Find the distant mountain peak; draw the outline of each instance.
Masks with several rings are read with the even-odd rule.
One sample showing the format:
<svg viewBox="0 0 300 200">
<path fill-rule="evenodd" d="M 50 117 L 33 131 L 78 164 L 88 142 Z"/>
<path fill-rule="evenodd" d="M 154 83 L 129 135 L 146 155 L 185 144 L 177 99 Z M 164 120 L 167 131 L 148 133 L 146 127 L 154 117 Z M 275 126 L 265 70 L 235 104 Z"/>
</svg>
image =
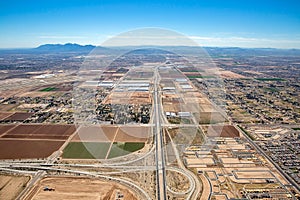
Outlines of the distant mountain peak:
<svg viewBox="0 0 300 200">
<path fill-rule="evenodd" d="M 65 44 L 47 44 L 41 45 L 35 49 L 40 51 L 59 52 L 72 52 L 89 51 L 93 50 L 96 46 L 90 45 L 81 45 L 74 43 L 67 43 Z"/>
</svg>

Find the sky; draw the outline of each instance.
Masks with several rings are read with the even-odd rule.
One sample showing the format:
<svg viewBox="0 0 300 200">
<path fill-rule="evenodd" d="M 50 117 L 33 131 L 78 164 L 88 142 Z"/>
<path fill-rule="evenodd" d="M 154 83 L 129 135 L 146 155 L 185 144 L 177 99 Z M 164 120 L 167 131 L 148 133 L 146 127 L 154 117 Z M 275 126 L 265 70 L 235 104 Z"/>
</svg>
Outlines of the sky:
<svg viewBox="0 0 300 200">
<path fill-rule="evenodd" d="M 293 48 L 300 48 L 300 0 L 178 0 L 80 0 L 2 0 L 0 4 L 0 48 L 27 48 L 49 43 L 72 43 L 100 45 L 108 39 L 123 32 L 145 27 L 156 27 L 176 31 L 189 37 L 202 46 L 236 47 Z"/>
</svg>

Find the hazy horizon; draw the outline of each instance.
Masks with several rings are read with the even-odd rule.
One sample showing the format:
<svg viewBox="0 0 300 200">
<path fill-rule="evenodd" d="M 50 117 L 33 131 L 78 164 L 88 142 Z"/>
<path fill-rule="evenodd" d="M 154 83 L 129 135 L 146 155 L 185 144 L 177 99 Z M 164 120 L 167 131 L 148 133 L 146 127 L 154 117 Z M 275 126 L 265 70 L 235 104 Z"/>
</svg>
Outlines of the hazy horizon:
<svg viewBox="0 0 300 200">
<path fill-rule="evenodd" d="M 44 45 L 62 45 L 71 44 L 83 46 L 88 46 L 90 45 L 96 47 L 116 48 L 121 47 L 151 47 L 151 46 L 155 47 L 159 46 L 164 47 L 192 47 L 211 48 L 232 48 L 251 49 L 269 49 L 288 50 L 300 50 L 300 46 L 299 48 L 286 48 L 268 47 L 249 47 L 231 46 L 199 46 L 201 45 L 195 46 L 174 45 L 129 45 L 111 46 L 106 46 L 91 44 L 83 44 L 77 43 L 68 42 L 64 43 L 50 43 L 38 44 L 37 46 L 25 47 L 0 47 L 0 50 L 20 50 L 24 49 L 24 50 L 28 49 L 32 49 L 37 48 Z"/>
</svg>

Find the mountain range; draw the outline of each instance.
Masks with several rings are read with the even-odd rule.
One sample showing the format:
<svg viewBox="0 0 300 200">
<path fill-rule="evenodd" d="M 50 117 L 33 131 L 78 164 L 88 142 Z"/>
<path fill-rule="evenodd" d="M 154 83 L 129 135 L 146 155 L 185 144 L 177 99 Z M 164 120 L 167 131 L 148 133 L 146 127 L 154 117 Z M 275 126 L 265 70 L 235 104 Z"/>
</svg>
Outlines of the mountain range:
<svg viewBox="0 0 300 200">
<path fill-rule="evenodd" d="M 142 53 L 149 54 L 149 49 L 153 53 L 157 53 L 159 49 L 163 49 L 170 50 L 175 49 L 178 53 L 178 50 L 185 52 L 198 52 L 195 50 L 203 47 L 196 46 L 176 46 L 172 47 L 154 46 L 133 46 L 111 47 L 106 47 L 90 45 L 81 45 L 74 43 L 68 43 L 64 44 L 44 44 L 39 46 L 35 48 L 19 49 L 0 49 L 0 54 L 57 54 L 61 53 L 70 54 L 87 54 L 94 50 L 94 54 L 95 52 L 107 54 L 114 52 L 118 52 L 137 51 L 134 53 Z M 202 48 L 207 51 L 207 53 L 213 56 L 225 55 L 240 56 L 248 56 L 271 55 L 277 56 L 279 55 L 300 56 L 300 49 L 286 49 L 264 48 L 250 48 L 228 47 L 204 47 Z"/>
<path fill-rule="evenodd" d="M 42 52 L 89 52 L 95 48 L 97 46 L 89 45 L 81 45 L 73 43 L 68 43 L 64 44 L 45 44 L 38 47 L 34 49 L 34 50 Z"/>
</svg>

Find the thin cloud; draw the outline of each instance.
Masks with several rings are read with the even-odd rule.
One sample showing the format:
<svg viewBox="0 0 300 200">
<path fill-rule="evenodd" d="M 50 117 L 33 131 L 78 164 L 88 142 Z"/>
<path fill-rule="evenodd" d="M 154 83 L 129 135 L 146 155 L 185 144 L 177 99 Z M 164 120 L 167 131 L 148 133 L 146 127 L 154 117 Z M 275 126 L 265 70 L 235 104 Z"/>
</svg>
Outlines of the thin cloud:
<svg viewBox="0 0 300 200">
<path fill-rule="evenodd" d="M 296 40 L 282 39 L 271 39 L 263 38 L 243 37 L 237 37 L 239 36 L 231 37 L 215 37 L 195 36 L 189 36 L 189 37 L 202 45 L 215 46 L 231 46 L 252 47 L 265 47 L 286 48 L 300 48 L 300 40 L 294 39 Z"/>
<path fill-rule="evenodd" d="M 64 36 L 50 35 L 45 35 L 41 36 L 38 36 L 39 38 L 44 39 L 84 39 L 88 37 L 80 36 Z"/>
</svg>

